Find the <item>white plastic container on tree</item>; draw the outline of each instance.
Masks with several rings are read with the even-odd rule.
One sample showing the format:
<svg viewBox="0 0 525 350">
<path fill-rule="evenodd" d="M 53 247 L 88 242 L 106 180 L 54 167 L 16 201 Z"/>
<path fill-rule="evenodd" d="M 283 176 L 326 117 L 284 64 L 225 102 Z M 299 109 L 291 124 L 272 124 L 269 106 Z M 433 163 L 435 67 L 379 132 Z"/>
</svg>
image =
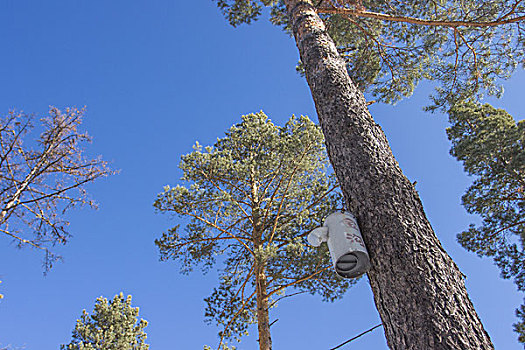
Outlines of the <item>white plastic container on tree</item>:
<svg viewBox="0 0 525 350">
<path fill-rule="evenodd" d="M 330 253 L 335 270 L 338 275 L 344 278 L 356 278 L 367 272 L 371 268 L 369 256 L 359 229 L 356 218 L 350 212 L 336 212 L 331 214 L 325 219 L 323 227 L 315 228 L 308 236 L 308 242 L 313 246 L 317 247 L 323 242 L 327 242 Z"/>
</svg>

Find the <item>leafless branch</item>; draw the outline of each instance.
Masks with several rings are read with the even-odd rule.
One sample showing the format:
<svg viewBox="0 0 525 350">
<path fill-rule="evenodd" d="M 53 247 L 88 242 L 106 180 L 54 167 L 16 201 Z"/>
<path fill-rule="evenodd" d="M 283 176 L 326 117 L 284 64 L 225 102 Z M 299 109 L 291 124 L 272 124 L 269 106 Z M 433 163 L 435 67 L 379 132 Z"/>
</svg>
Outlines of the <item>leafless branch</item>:
<svg viewBox="0 0 525 350">
<path fill-rule="evenodd" d="M 68 108 L 62 111 L 54 107 L 50 107 L 49 115 L 40 120 L 44 130 L 35 143 L 26 139 L 33 127 L 33 117 L 22 113 L 11 112 L 0 119 L 0 231 L 12 238 L 21 245 L 26 244 L 45 251 L 47 256 L 53 256 L 46 245 L 58 243 L 65 244 L 69 235 L 66 230 L 68 223 L 59 214 L 76 205 L 86 204 L 95 207 L 94 203 L 88 199 L 84 185 L 114 173 L 107 167 L 107 163 L 99 159 L 90 160 L 83 157 L 83 144 L 92 141 L 88 134 L 77 131 L 85 111 L 74 108 Z M 17 232 L 24 232 L 25 238 Z M 34 238 L 26 238 L 33 233 Z"/>
</svg>

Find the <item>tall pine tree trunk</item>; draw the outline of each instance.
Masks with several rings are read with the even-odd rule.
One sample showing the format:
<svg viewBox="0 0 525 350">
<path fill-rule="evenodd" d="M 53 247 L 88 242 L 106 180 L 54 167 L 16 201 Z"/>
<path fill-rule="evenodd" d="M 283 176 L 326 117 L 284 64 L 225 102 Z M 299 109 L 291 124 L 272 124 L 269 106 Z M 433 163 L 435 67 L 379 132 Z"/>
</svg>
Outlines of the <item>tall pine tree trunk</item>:
<svg viewBox="0 0 525 350">
<path fill-rule="evenodd" d="M 330 159 L 350 209 L 357 217 L 371 258 L 372 268 L 368 275 L 374 295 L 375 303 L 383 323 L 387 341 L 390 349 L 451 349 L 494 349 L 490 339 L 479 319 L 468 296 L 461 272 L 440 244 L 427 219 L 415 188 L 403 174 L 391 151 L 384 133 L 368 112 L 364 98 L 351 81 L 333 42 L 325 30 L 324 24 L 315 11 L 310 0 L 285 0 L 293 31 L 324 135 Z"/>
<path fill-rule="evenodd" d="M 268 288 L 265 270 L 266 259 L 263 255 L 256 257 L 254 274 L 256 287 L 257 326 L 258 324 L 259 346 L 259 350 L 272 350 L 272 345 L 269 318 Z M 259 187 L 255 169 L 251 168 L 250 172 L 252 211 L 251 216 L 253 228 L 252 236 L 254 244 L 254 250 L 259 253 L 263 247 L 262 238 L 263 231 L 262 228 L 261 211 L 258 193 Z"/>
<path fill-rule="evenodd" d="M 272 343 L 270 330 L 269 315 L 269 307 L 267 291 L 267 280 L 264 269 L 264 265 L 260 265 L 258 264 L 256 268 L 256 289 L 257 313 L 257 317 L 259 340 L 259 350 L 272 350 Z"/>
</svg>

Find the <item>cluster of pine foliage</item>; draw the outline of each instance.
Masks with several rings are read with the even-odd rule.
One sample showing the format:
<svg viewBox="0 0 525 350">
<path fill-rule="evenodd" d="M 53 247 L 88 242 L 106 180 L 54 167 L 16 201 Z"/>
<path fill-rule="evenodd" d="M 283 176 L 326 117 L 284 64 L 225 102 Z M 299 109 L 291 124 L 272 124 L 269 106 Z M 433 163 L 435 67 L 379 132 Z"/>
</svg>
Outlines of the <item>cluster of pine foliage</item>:
<svg viewBox="0 0 525 350">
<path fill-rule="evenodd" d="M 448 136 L 452 143 L 451 154 L 463 163 L 465 171 L 476 179 L 462 198 L 463 204 L 469 213 L 476 214 L 482 218 L 482 224 L 478 226 L 472 224 L 468 230 L 458 234 L 458 241 L 465 248 L 481 256 L 491 257 L 500 269 L 502 278 L 513 278 L 519 291 L 525 292 L 525 164 L 525 120 L 516 122 L 512 116 L 502 109 L 497 109 L 487 104 L 483 105 L 468 103 L 456 106 L 449 111 L 451 127 L 447 129 Z M 525 304 L 516 311 L 520 320 L 514 327 L 519 336 L 519 341 L 525 343 Z"/>
<path fill-rule="evenodd" d="M 142 319 L 138 320 L 138 315 L 139 309 L 131 306 L 131 296 L 124 297 L 121 292 L 110 301 L 103 297 L 97 298 L 93 312 L 91 315 L 84 309 L 72 333 L 72 342 L 61 346 L 61 350 L 149 350 L 149 345 L 145 343 L 146 335 L 144 329 L 148 323 Z"/>
</svg>

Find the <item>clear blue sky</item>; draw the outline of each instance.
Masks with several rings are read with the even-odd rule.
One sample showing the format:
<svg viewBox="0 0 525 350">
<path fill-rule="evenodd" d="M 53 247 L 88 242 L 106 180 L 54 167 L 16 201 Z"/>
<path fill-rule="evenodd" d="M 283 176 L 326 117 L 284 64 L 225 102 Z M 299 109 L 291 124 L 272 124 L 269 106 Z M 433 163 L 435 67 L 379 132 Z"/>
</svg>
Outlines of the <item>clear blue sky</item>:
<svg viewBox="0 0 525 350">
<path fill-rule="evenodd" d="M 0 237 L 0 292 L 6 295 L 0 303 L 0 345 L 31 350 L 52 350 L 69 341 L 76 320 L 84 308 L 91 310 L 97 296 L 111 297 L 120 291 L 133 295 L 133 301 L 149 324 L 147 331 L 152 350 L 201 349 L 204 344 L 217 345 L 217 328 L 203 323 L 204 301 L 216 283 L 216 274 L 181 276 L 174 262 L 159 262 L 153 240 L 175 222 L 153 212 L 152 202 L 165 184 L 176 184 L 181 174 L 177 167 L 180 155 L 190 151 L 193 143 L 210 144 L 244 114 L 263 110 L 277 123 L 282 124 L 291 114 L 316 116 L 307 84 L 294 70 L 299 55 L 293 41 L 265 20 L 235 29 L 228 25 L 211 0 L 175 1 L 68 0 L 56 1 L 0 0 L 0 114 L 15 108 L 30 113 L 45 114 L 49 106 L 88 106 L 84 126 L 95 139 L 87 151 L 93 155 L 102 154 L 121 174 L 92 184 L 88 189 L 100 206 L 99 211 L 79 210 L 68 215 L 74 237 L 60 252 L 65 258 L 45 278 L 42 273 L 40 253 L 29 249 L 17 250 L 7 237 Z M 446 118 L 439 114 L 432 115 L 421 112 L 431 88 L 423 83 L 413 97 L 394 106 L 372 105 L 371 112 L 386 132 L 395 155 L 408 178 L 417 183 L 426 211 L 439 238 L 467 277 L 467 288 L 479 314 L 497 349 L 521 349 L 512 330 L 514 310 L 522 300 L 511 281 L 501 279 L 498 271 L 489 259 L 481 259 L 463 250 L 455 241 L 455 235 L 477 219 L 467 214 L 460 204 L 460 197 L 471 181 L 448 152 L 450 146 L 445 136 Z M 275 349 L 328 349 L 380 322 L 367 280 L 364 278 L 340 301 L 328 305 L 316 297 L 302 295 L 284 300 L 271 316 L 280 320 L 272 327 Z M 492 103 L 508 110 L 518 119 L 525 108 L 523 93 L 525 74 L 519 72 L 506 86 L 505 98 Z M 353 343 L 351 349 L 387 349 L 382 330 L 378 329 Z M 240 345 L 241 350 L 257 349 L 255 328 Z"/>
</svg>

